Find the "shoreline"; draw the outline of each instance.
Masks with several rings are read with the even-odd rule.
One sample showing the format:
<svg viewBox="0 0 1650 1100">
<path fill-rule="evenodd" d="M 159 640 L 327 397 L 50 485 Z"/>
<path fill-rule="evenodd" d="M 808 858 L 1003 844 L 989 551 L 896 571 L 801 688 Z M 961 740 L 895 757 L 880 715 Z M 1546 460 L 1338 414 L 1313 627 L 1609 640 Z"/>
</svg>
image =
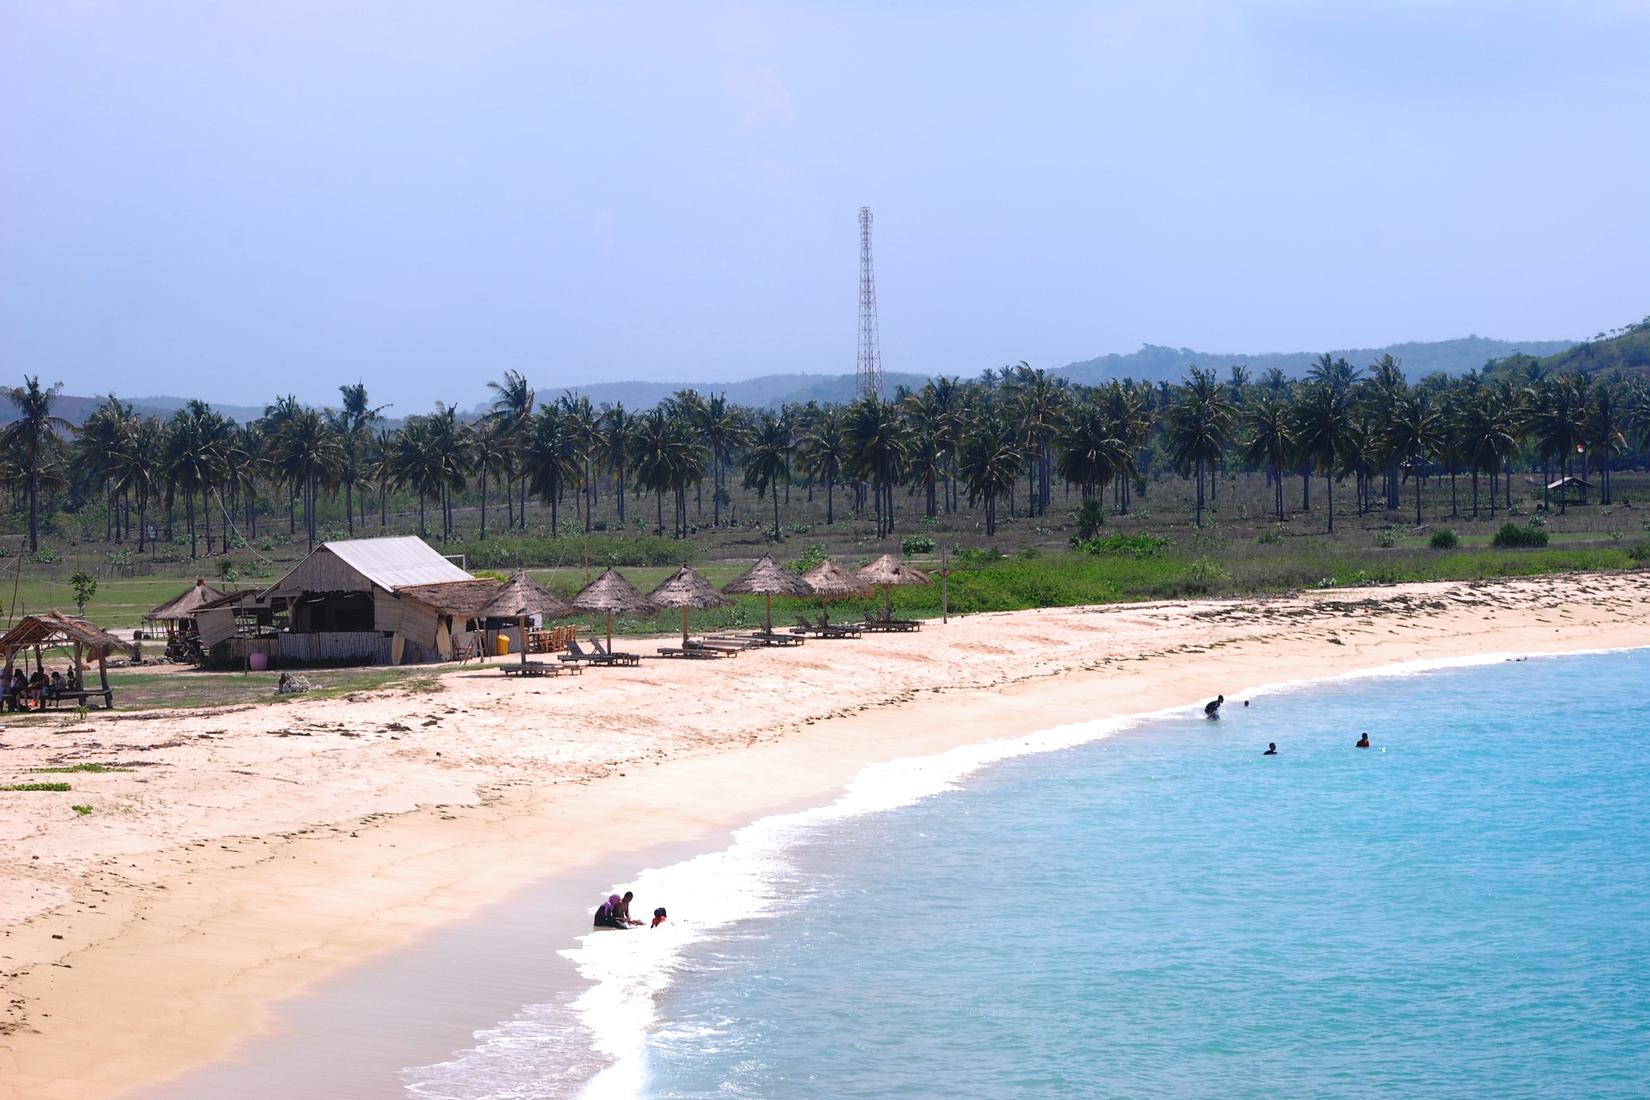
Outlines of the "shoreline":
<svg viewBox="0 0 1650 1100">
<path fill-rule="evenodd" d="M 994 742 L 1093 718 L 1119 718 L 1201 701 L 1215 690 L 1304 679 L 1275 673 L 1311 665 L 1311 682 L 1420 661 L 1455 662 L 1466 648 L 1529 655 L 1650 645 L 1647 595 L 1633 574 L 1313 593 L 1295 599 L 1136 605 L 976 616 L 910 636 L 863 642 L 810 642 L 788 662 L 762 652 L 697 671 L 659 668 L 661 680 L 681 683 L 671 701 L 727 723 L 729 704 L 716 690 L 779 678 L 780 695 L 863 671 L 867 651 L 938 667 L 903 669 L 883 698 L 837 706 L 829 696 L 778 729 L 761 714 L 719 744 L 673 744 L 611 762 L 607 775 L 514 785 L 318 833 L 246 839 L 143 887 L 126 882 L 126 896 L 89 914 L 84 903 L 67 933 L 61 907 L 7 926 L 6 967 L 27 1010 L 0 1063 L 0 1090 L 41 1097 L 101 1095 L 162 1080 L 230 1053 L 235 1041 L 272 1025 L 271 1003 L 300 994 L 331 974 L 413 943 L 433 928 L 463 920 L 549 874 L 562 879 L 593 867 L 632 866 L 641 852 L 669 843 L 703 851 L 706 839 L 784 809 L 827 799 L 870 765 Z M 954 684 L 946 647 L 977 649 L 973 680 Z M 639 676 L 628 689 L 615 676 L 594 694 L 645 693 L 661 685 Z M 89 1042 L 112 1055 L 94 1070 L 72 1055 Z M 68 944 L 47 968 L 46 924 Z M 123 901 L 131 915 L 112 930 L 95 929 Z M 12 969 L 23 945 L 42 951 L 40 964 Z"/>
</svg>

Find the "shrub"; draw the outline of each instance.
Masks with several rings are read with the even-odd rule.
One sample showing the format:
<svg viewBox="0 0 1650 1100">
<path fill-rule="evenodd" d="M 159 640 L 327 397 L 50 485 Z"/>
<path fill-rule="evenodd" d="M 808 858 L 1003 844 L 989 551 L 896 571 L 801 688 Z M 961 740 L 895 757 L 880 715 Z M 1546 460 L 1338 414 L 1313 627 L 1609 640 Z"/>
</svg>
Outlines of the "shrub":
<svg viewBox="0 0 1650 1100">
<path fill-rule="evenodd" d="M 923 554 L 931 554 L 936 548 L 936 542 L 930 535 L 911 535 L 903 539 L 901 545 L 901 555 L 908 557 Z"/>
<path fill-rule="evenodd" d="M 975 567 L 985 565 L 1002 560 L 1004 556 L 1002 552 L 995 547 L 959 547 L 954 549 L 954 558 L 960 565 Z"/>
<path fill-rule="evenodd" d="M 1392 548 L 1396 546 L 1398 540 L 1397 533 L 1392 527 L 1388 526 L 1377 531 L 1374 538 L 1375 545 L 1380 548 Z"/>
<path fill-rule="evenodd" d="M 1130 557 L 1138 560 L 1159 556 L 1163 548 L 1169 544 L 1169 538 L 1146 534 L 1131 535 L 1115 534 L 1104 538 L 1091 539 L 1078 544 L 1076 548 L 1086 553 L 1097 555 L 1110 555 Z"/>
<path fill-rule="evenodd" d="M 56 551 L 48 547 L 42 547 L 29 555 L 29 560 L 36 564 L 55 564 L 58 560 L 58 555 Z"/>
<path fill-rule="evenodd" d="M 1256 543 L 1263 545 L 1274 545 L 1282 543 L 1284 537 L 1282 532 L 1274 529 L 1265 531 L 1260 534 L 1256 538 Z"/>
<path fill-rule="evenodd" d="M 1522 526 L 1507 522 L 1494 535 L 1492 542 L 1495 547 L 1506 548 L 1539 548 L 1547 546 L 1549 539 L 1547 531 L 1535 526 Z"/>
<path fill-rule="evenodd" d="M 1453 531 L 1447 528 L 1441 528 L 1433 532 L 1429 540 L 1429 545 L 1434 549 L 1440 550 L 1455 549 L 1459 544 L 1459 538 Z"/>
<path fill-rule="evenodd" d="M 1079 510 L 1073 514 L 1077 532 L 1072 536 L 1071 543 L 1075 546 L 1098 537 L 1104 525 L 1105 520 L 1103 503 L 1100 499 L 1091 497 L 1083 500 Z"/>
<path fill-rule="evenodd" d="M 1650 540 L 1640 540 L 1626 551 L 1628 558 L 1638 564 L 1650 563 Z"/>
<path fill-rule="evenodd" d="M 1205 593 L 1210 592 L 1230 581 L 1229 573 L 1216 562 L 1206 558 L 1200 558 L 1193 561 L 1187 574 L 1187 587 L 1190 592 Z"/>
<path fill-rule="evenodd" d="M 809 547 L 797 558 L 790 563 L 791 569 L 799 573 L 808 571 L 819 565 L 827 556 L 825 548 L 822 544 L 816 544 Z"/>
</svg>

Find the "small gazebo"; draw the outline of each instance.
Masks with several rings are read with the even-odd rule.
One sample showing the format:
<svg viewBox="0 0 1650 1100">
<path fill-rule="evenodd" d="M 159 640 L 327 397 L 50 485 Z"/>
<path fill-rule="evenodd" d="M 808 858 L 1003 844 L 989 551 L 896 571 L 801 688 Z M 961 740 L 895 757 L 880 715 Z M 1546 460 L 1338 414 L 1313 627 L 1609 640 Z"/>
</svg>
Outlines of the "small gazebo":
<svg viewBox="0 0 1650 1100">
<path fill-rule="evenodd" d="M 614 569 L 610 568 L 575 595 L 570 605 L 572 609 L 605 614 L 606 620 L 607 648 L 612 651 L 612 625 L 615 614 L 651 614 L 658 610 L 656 606 Z"/>
<path fill-rule="evenodd" d="M 198 579 L 190 587 L 147 613 L 144 617 L 147 622 L 162 624 L 170 637 L 178 631 L 180 624 L 191 623 L 197 614 L 204 606 L 224 598 L 228 594 L 206 584 L 205 579 Z"/>
<path fill-rule="evenodd" d="M 729 594 L 751 594 L 764 596 L 766 605 L 766 633 L 773 634 L 772 611 L 772 597 L 777 596 L 806 597 L 813 594 L 813 589 L 802 577 L 777 563 L 770 554 L 760 559 L 746 572 L 723 587 L 723 592 Z"/>
<path fill-rule="evenodd" d="M 808 584 L 811 592 L 821 603 L 822 622 L 828 625 L 828 604 L 834 600 L 860 596 L 870 591 L 870 585 L 856 574 L 842 568 L 827 558 L 812 569 L 802 574 L 802 579 Z"/>
<path fill-rule="evenodd" d="M 680 608 L 682 613 L 682 645 L 684 650 L 688 648 L 688 620 L 690 611 L 727 606 L 733 602 L 714 588 L 703 576 L 684 563 L 678 571 L 655 588 L 647 597 L 650 602 L 659 607 Z"/>
<path fill-rule="evenodd" d="M 100 690 L 90 693 L 103 695 L 107 706 L 112 707 L 112 694 L 107 675 L 107 658 L 114 651 L 131 654 L 133 648 L 127 643 L 85 620 L 68 616 L 56 609 L 41 614 L 25 616 L 0 638 L 0 656 L 6 678 L 11 678 L 17 657 L 21 652 L 26 664 L 28 651 L 32 649 L 37 670 L 43 669 L 42 650 L 72 647 L 76 680 L 84 691 L 84 669 L 87 659 L 96 660 L 100 673 Z"/>
<path fill-rule="evenodd" d="M 897 585 L 932 585 L 932 581 L 926 574 L 906 564 L 891 554 L 885 554 L 858 571 L 858 576 L 868 584 L 883 590 L 885 606 L 884 619 L 891 620 L 891 588 Z"/>
</svg>

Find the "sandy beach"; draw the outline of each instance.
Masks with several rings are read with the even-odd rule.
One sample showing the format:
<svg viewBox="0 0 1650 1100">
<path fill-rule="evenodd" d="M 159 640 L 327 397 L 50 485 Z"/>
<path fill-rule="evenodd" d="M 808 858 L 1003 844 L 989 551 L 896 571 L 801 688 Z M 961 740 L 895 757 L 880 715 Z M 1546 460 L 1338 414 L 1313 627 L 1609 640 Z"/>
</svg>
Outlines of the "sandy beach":
<svg viewBox="0 0 1650 1100">
<path fill-rule="evenodd" d="M 983 615 L 926 625 L 920 633 L 825 641 L 714 662 L 659 661 L 543 681 L 507 681 L 494 665 L 442 670 L 438 689 L 165 713 L 122 713 L 0 730 L 6 783 L 30 780 L 29 768 L 96 762 L 128 770 L 67 776 L 92 815 L 73 815 L 67 794 L 12 794 L 0 801 L 0 967 L 7 995 L 0 1046 L 0 1097 L 103 1097 L 154 1084 L 232 1053 L 271 1026 L 271 1006 L 343 970 L 408 946 L 542 879 L 567 892 L 567 910 L 583 909 L 622 866 L 664 846 L 709 845 L 731 828 L 777 810 L 830 798 L 864 766 L 1082 720 L 1140 713 L 1270 684 L 1423 661 L 1650 645 L 1650 588 L 1639 575 L 1575 575 L 1521 580 L 1325 591 L 1269 600 L 1195 601 Z"/>
</svg>

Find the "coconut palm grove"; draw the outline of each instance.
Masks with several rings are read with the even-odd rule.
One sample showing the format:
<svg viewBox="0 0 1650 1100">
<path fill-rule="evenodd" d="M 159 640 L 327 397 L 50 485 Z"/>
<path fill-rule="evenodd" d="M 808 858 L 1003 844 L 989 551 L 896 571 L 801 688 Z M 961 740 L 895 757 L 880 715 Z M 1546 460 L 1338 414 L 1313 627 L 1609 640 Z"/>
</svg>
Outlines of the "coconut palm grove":
<svg viewBox="0 0 1650 1100">
<path fill-rule="evenodd" d="M 1160 561 L 1155 581 L 1046 594 L 1050 601 L 1635 564 L 1646 559 L 1641 505 L 1650 440 L 1650 319 L 1544 359 L 1515 355 L 1464 375 L 1409 379 L 1393 357 L 1362 365 L 1322 355 L 1304 378 L 1188 364 L 1179 383 L 1079 385 L 1024 364 L 839 403 L 740 408 L 720 394 L 684 390 L 648 409 L 594 403 L 575 391 L 545 394 L 514 370 L 489 383 L 490 403 L 467 413 L 448 405 L 392 421 L 361 384 L 340 386 L 338 404 L 322 409 L 280 396 L 241 423 L 196 400 L 163 419 L 110 395 L 74 426 L 55 411 L 62 386 L 28 376 L 3 394 L 14 409 L 0 439 L 18 576 L 70 566 L 111 577 L 173 571 L 251 574 L 333 537 L 412 532 L 466 554 L 472 566 L 658 565 L 689 559 L 751 558 L 786 543 L 798 558 L 893 549 L 932 560 L 954 554 L 964 568 L 1048 553 L 1043 571 L 1059 573 L 1063 557 Z M 1549 546 L 1544 556 L 1489 553 Z"/>
</svg>

